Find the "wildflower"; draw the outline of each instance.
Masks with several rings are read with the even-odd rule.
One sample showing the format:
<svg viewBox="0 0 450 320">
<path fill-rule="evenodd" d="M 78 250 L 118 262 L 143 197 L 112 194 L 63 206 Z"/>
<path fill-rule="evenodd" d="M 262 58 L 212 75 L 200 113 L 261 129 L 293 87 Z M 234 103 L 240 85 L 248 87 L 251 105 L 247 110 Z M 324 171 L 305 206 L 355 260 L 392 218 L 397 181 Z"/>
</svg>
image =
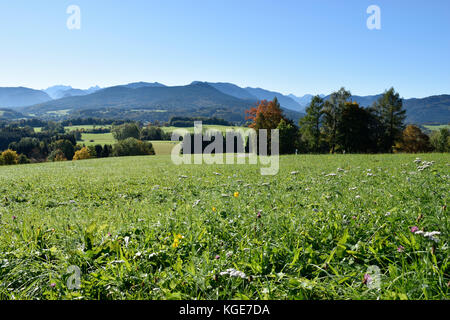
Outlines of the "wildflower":
<svg viewBox="0 0 450 320">
<path fill-rule="evenodd" d="M 436 236 L 442 234 L 438 231 L 427 232 L 421 231 L 420 230 L 415 232 L 416 235 L 422 235 L 422 236 L 431 240 L 435 242 L 439 242 L 439 239 L 434 236 Z"/>
<path fill-rule="evenodd" d="M 413 233 L 415 233 L 420 229 L 416 226 L 412 226 L 414 227 L 411 227 L 410 231 Z"/>
<path fill-rule="evenodd" d="M 56 285 L 56 283 L 51 283 L 50 286 L 52 288 L 54 288 Z"/>
<path fill-rule="evenodd" d="M 174 236 L 174 241 L 172 245 L 173 248 L 177 248 L 180 244 L 180 240 L 184 238 L 185 237 L 180 234 L 178 234 Z"/>
<path fill-rule="evenodd" d="M 237 198 L 239 197 L 239 192 L 234 192 L 234 197 Z"/>
<path fill-rule="evenodd" d="M 261 216 L 261 211 L 259 211 L 257 215 L 258 220 L 260 217 L 261 219 L 262 214 Z"/>
<path fill-rule="evenodd" d="M 16 216 L 12 216 L 13 221 L 17 219 L 17 217 Z"/>
<path fill-rule="evenodd" d="M 214 207 L 212 207 L 212 211 L 215 212 L 218 210 Z"/>
<path fill-rule="evenodd" d="M 363 284 L 369 285 L 372 281 L 372 279 L 370 275 L 366 273 L 365 275 L 364 273 L 364 277 Z"/>
<path fill-rule="evenodd" d="M 125 248 L 126 246 L 127 248 L 130 240 L 130 237 L 128 236 L 124 237 Z"/>
<path fill-rule="evenodd" d="M 215 257 L 216 260 L 219 260 L 220 258 L 219 254 L 218 256 L 217 254 Z"/>
<path fill-rule="evenodd" d="M 404 247 L 400 245 L 397 249 L 398 252 L 403 252 L 405 248 Z"/>
<path fill-rule="evenodd" d="M 245 279 L 246 277 L 245 273 L 244 272 L 233 269 L 228 269 L 225 271 L 220 273 L 220 275 L 229 275 L 231 277 L 239 277 Z"/>
</svg>

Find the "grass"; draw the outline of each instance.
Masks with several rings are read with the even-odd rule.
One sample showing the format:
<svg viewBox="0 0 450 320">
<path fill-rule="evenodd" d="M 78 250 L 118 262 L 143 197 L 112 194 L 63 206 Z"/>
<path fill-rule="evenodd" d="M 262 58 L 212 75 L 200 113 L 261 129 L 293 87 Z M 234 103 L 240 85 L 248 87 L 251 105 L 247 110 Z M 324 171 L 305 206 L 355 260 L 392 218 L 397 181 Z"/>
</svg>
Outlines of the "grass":
<svg viewBox="0 0 450 320">
<path fill-rule="evenodd" d="M 448 215 L 450 164 L 449 154 L 427 154 L 417 156 L 436 163 L 421 172 L 413 161 L 417 155 L 306 155 L 281 157 L 280 172 L 275 176 L 261 176 L 257 165 L 173 165 L 169 156 L 118 158 L 0 167 L 0 299 L 320 299 L 448 299 L 449 283 Z M 365 276 L 372 266 L 379 268 L 381 286 L 372 289 L 362 282 Z M 81 289 L 72 291 L 67 285 L 73 277 L 70 265 L 81 269 Z M 410 231 L 414 225 L 426 231 L 440 231 L 438 243 Z M 230 268 L 243 273 L 231 273 Z"/>
<path fill-rule="evenodd" d="M 87 146 L 100 144 L 102 146 L 106 144 L 113 145 L 118 142 L 114 139 L 112 133 L 103 133 L 97 134 L 83 133 L 82 136 L 82 141 L 78 141 L 79 144 L 83 144 Z"/>
</svg>

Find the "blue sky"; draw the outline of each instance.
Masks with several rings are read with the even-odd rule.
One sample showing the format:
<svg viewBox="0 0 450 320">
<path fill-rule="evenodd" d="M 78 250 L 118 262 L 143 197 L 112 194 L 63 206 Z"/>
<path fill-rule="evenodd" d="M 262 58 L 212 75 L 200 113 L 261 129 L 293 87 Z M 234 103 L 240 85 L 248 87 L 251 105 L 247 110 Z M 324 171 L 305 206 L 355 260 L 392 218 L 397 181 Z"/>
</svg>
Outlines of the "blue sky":
<svg viewBox="0 0 450 320">
<path fill-rule="evenodd" d="M 25 86 L 40 89 L 57 84 L 65 84 L 83 88 L 95 85 L 107 86 L 139 81 L 157 81 L 169 85 L 184 85 L 196 80 L 219 82 L 232 82 L 242 86 L 260 87 L 285 93 L 306 94 L 329 93 L 344 86 L 356 95 L 377 94 L 392 86 L 405 98 L 450 93 L 450 0 L 417 1 L 391 0 L 312 0 L 308 1 L 294 0 L 128 0 L 70 0 L 0 0 L 0 86 Z M 366 27 L 367 7 L 374 4 L 381 8 L 381 30 L 370 30 Z M 81 8 L 81 30 L 70 30 L 66 27 L 67 7 L 73 4 Z"/>
</svg>

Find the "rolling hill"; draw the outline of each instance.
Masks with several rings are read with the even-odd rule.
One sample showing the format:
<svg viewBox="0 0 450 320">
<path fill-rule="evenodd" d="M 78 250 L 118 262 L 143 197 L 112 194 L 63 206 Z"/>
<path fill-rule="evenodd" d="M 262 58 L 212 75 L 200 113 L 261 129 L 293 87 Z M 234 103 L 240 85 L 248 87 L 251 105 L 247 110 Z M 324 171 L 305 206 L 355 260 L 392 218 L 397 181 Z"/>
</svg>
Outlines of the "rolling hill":
<svg viewBox="0 0 450 320">
<path fill-rule="evenodd" d="M 0 108 L 0 120 L 16 120 L 26 118 L 24 115 L 16 111 L 9 109 L 4 108 Z"/>
<path fill-rule="evenodd" d="M 88 95 L 63 98 L 23 108 L 23 112 L 46 118 L 53 118 L 58 116 L 107 117 L 146 120 L 158 120 L 167 121 L 173 116 L 187 115 L 192 116 L 217 117 L 234 122 L 244 122 L 245 111 L 255 104 L 257 100 L 243 100 L 224 93 L 206 83 L 196 82 L 186 86 L 167 87 L 162 85 L 152 86 L 142 85 L 134 86 L 116 86 L 100 90 Z M 286 110 L 286 115 L 296 121 L 301 117 L 300 113 L 290 110 Z"/>
<path fill-rule="evenodd" d="M 45 102 L 51 100 L 51 97 L 43 91 L 22 87 L 0 87 L 0 107 L 5 108 L 13 108 L 22 107 Z"/>
<path fill-rule="evenodd" d="M 404 100 L 404 106 L 407 111 L 407 122 L 413 123 L 426 124 L 438 123 L 439 124 L 450 124 L 450 95 L 437 95 L 419 99 L 408 99 Z"/>
</svg>

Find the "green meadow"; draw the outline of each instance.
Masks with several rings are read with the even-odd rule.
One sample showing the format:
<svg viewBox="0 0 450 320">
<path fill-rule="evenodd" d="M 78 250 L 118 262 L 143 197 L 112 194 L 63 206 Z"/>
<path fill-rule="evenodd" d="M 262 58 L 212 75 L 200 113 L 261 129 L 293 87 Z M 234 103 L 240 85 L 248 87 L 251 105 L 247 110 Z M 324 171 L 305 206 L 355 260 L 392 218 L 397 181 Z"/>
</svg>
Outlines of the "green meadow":
<svg viewBox="0 0 450 320">
<path fill-rule="evenodd" d="M 169 156 L 156 156 L 98 159 L 68 162 L 55 162 L 0 167 L 0 299 L 449 299 L 449 222 L 450 156 L 446 154 L 349 155 L 305 155 L 280 157 L 280 172 L 274 176 L 262 176 L 257 165 L 173 165 Z"/>
</svg>

